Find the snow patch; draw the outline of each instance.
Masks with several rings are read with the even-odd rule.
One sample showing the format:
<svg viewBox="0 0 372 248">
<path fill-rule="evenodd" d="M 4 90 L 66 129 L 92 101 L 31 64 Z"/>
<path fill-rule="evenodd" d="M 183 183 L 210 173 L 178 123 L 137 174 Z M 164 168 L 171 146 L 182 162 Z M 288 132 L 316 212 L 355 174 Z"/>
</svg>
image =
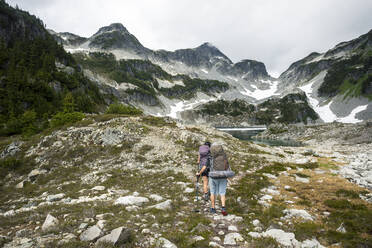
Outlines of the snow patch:
<svg viewBox="0 0 372 248">
<path fill-rule="evenodd" d="M 330 107 L 333 102 L 332 99 L 328 104 L 321 106 L 320 107 L 320 102 L 315 98 L 311 96 L 315 93 L 313 93 L 313 85 L 319 80 L 319 76 L 317 76 L 306 85 L 298 88 L 304 91 L 309 100 L 309 103 L 316 113 L 317 112 L 321 119 L 325 122 L 331 122 L 336 121 L 344 123 L 355 123 L 363 121 L 361 120 L 360 120 L 355 117 L 357 113 L 358 113 L 367 109 L 368 105 L 365 105 L 359 106 L 352 110 L 350 114 L 348 116 L 344 117 L 337 117 L 330 108 Z"/>
<path fill-rule="evenodd" d="M 256 90 L 252 91 L 251 91 L 247 89 L 244 86 L 244 91 L 241 91 L 242 94 L 248 96 L 255 98 L 257 100 L 261 100 L 269 97 L 275 95 L 279 95 L 278 93 L 274 93 L 277 91 L 278 87 L 278 81 L 273 81 L 273 82 L 265 80 L 263 82 L 272 84 L 271 85 L 270 88 L 265 90 L 258 89 L 256 86 L 252 85 L 252 87 Z"/>
<path fill-rule="evenodd" d="M 337 121 L 345 123 L 357 123 L 363 121 L 361 120 L 360 120 L 355 117 L 357 113 L 361 112 L 367 109 L 368 105 L 369 104 L 365 105 L 359 106 L 352 110 L 351 112 L 348 116 L 340 118 L 337 119 Z"/>
<path fill-rule="evenodd" d="M 209 73 L 207 70 L 203 69 L 201 69 L 201 71 L 207 74 Z"/>
<path fill-rule="evenodd" d="M 179 101 L 179 102 L 175 104 L 170 106 L 170 113 L 165 116 L 167 116 L 177 119 L 177 113 L 187 110 L 193 109 L 195 107 L 200 104 L 206 103 L 208 102 L 217 100 L 219 98 L 212 97 L 214 98 L 207 99 L 203 99 L 192 101 Z"/>
</svg>

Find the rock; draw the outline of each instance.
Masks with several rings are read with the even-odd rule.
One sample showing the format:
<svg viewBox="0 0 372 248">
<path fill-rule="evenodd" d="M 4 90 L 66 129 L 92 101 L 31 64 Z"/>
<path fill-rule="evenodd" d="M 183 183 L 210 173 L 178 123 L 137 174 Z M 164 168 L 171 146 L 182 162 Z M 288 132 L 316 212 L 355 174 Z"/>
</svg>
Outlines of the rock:
<svg viewBox="0 0 372 248">
<path fill-rule="evenodd" d="M 22 181 L 16 185 L 16 187 L 17 189 L 24 188 L 25 184 L 29 181 L 26 180 L 24 180 Z"/>
<path fill-rule="evenodd" d="M 31 230 L 27 229 L 20 229 L 22 230 L 18 230 L 15 235 L 19 238 L 20 237 L 26 237 L 30 235 L 31 234 Z"/>
<path fill-rule="evenodd" d="M 148 197 L 151 199 L 158 202 L 163 200 L 163 197 L 155 194 L 152 194 Z"/>
<path fill-rule="evenodd" d="M 64 198 L 65 196 L 65 194 L 63 193 L 59 193 L 61 194 L 49 195 L 47 196 L 46 200 L 50 202 L 52 202 L 60 200 Z"/>
<path fill-rule="evenodd" d="M 154 208 L 160 210 L 170 210 L 172 207 L 172 201 L 170 200 L 166 200 L 166 201 L 159 203 L 155 205 L 148 207 L 150 208 Z"/>
<path fill-rule="evenodd" d="M 224 245 L 236 245 L 236 242 L 240 242 L 244 241 L 243 237 L 238 233 L 230 233 L 226 235 L 224 239 Z"/>
<path fill-rule="evenodd" d="M 105 227 L 106 220 L 101 220 L 97 221 L 96 225 L 102 230 L 104 230 L 104 225 Z"/>
<path fill-rule="evenodd" d="M 47 172 L 47 170 L 41 169 L 42 170 L 36 169 L 32 170 L 28 175 L 28 178 L 32 181 L 34 181 L 35 180 L 37 176 L 44 174 L 48 173 Z"/>
<path fill-rule="evenodd" d="M 81 223 L 78 228 L 79 229 L 85 229 L 88 225 L 88 223 Z"/>
<path fill-rule="evenodd" d="M 135 205 L 140 206 L 144 204 L 145 203 L 149 202 L 149 199 L 145 197 L 131 196 L 124 196 L 126 197 L 121 197 L 116 200 L 114 204 L 117 205 Z"/>
<path fill-rule="evenodd" d="M 231 226 L 233 225 L 229 226 L 228 227 L 228 231 L 230 231 L 237 232 L 238 230 L 236 226 Z"/>
<path fill-rule="evenodd" d="M 295 176 L 295 178 L 297 182 L 308 183 L 310 182 L 308 178 L 306 178 Z"/>
<path fill-rule="evenodd" d="M 24 142 L 16 141 L 10 144 L 0 153 L 0 157 L 1 159 L 5 158 L 9 156 L 14 156 L 17 152 L 21 151 L 20 147 L 23 143 Z"/>
<path fill-rule="evenodd" d="M 126 211 L 131 212 L 140 210 L 139 209 L 139 207 L 135 206 L 129 206 L 125 207 Z"/>
<path fill-rule="evenodd" d="M 92 226 L 83 232 L 80 236 L 80 240 L 83 241 L 93 241 L 97 239 L 103 235 L 103 231 L 97 226 L 95 225 L 93 226 Z"/>
<path fill-rule="evenodd" d="M 261 233 L 257 232 L 250 232 L 247 234 L 253 238 L 260 238 L 262 236 Z"/>
<path fill-rule="evenodd" d="M 48 231 L 54 229 L 59 223 L 58 219 L 57 219 L 51 215 L 49 214 L 48 214 L 42 226 L 42 231 Z"/>
<path fill-rule="evenodd" d="M 322 246 L 315 238 L 311 240 L 306 240 L 302 242 L 301 247 L 302 248 L 324 248 L 326 247 Z"/>
<path fill-rule="evenodd" d="M 260 200 L 263 201 L 271 200 L 273 197 L 270 195 L 265 195 L 261 197 Z"/>
<path fill-rule="evenodd" d="M 216 242 L 221 242 L 221 241 L 220 237 L 216 236 L 211 239 Z"/>
<path fill-rule="evenodd" d="M 96 186 L 94 187 L 90 190 L 100 191 L 104 191 L 105 189 L 105 187 L 103 186 Z"/>
<path fill-rule="evenodd" d="M 192 188 L 187 187 L 186 189 L 185 187 L 184 193 L 190 193 L 194 192 L 194 189 Z"/>
<path fill-rule="evenodd" d="M 132 238 L 132 231 L 129 229 L 122 227 L 120 227 L 113 230 L 112 230 L 110 234 L 106 235 L 99 239 L 98 240 L 96 243 L 97 244 L 101 242 L 109 243 L 113 245 L 120 245 L 129 242 Z"/>
<path fill-rule="evenodd" d="M 156 248 L 157 247 L 162 248 L 177 248 L 177 246 L 176 245 L 172 243 L 168 240 L 164 238 L 159 238 L 157 244 Z"/>
<path fill-rule="evenodd" d="M 343 223 L 335 230 L 338 232 L 342 233 L 346 233 L 347 232 L 343 224 Z"/>
<path fill-rule="evenodd" d="M 205 240 L 202 236 L 194 236 L 192 239 L 196 242 L 200 241 Z"/>
<path fill-rule="evenodd" d="M 261 234 L 261 236 L 266 237 L 271 237 L 273 238 L 279 243 L 285 247 L 298 247 L 300 246 L 300 242 L 298 242 L 295 238 L 295 237 L 294 233 L 287 233 L 280 229 L 271 229 Z"/>
<path fill-rule="evenodd" d="M 106 213 L 102 214 L 96 215 L 96 219 L 98 220 L 102 220 L 109 216 L 114 216 L 114 214 L 112 213 Z"/>
<path fill-rule="evenodd" d="M 261 223 L 260 222 L 258 219 L 256 219 L 252 221 L 252 224 L 256 227 L 260 226 Z"/>
<path fill-rule="evenodd" d="M 142 232 L 142 234 L 150 234 L 151 233 L 150 229 L 143 229 Z"/>
<path fill-rule="evenodd" d="M 192 229 L 191 233 L 192 232 L 193 234 L 194 232 L 199 233 L 204 233 L 209 231 L 209 230 L 208 226 L 205 225 L 201 223 L 198 223 L 196 227 Z"/>
<path fill-rule="evenodd" d="M 222 236 L 223 234 L 224 236 L 225 232 L 221 230 L 221 231 L 218 232 L 218 235 Z"/>
<path fill-rule="evenodd" d="M 314 219 L 306 210 L 290 209 L 287 209 L 283 210 L 283 213 L 287 215 L 285 217 L 286 219 L 295 217 L 296 218 L 301 218 L 307 220 L 313 221 Z"/>
<path fill-rule="evenodd" d="M 214 243 L 213 241 L 209 243 L 209 246 L 215 248 L 224 248 L 224 247 L 215 242 Z"/>
<path fill-rule="evenodd" d="M 292 188 L 288 185 L 286 185 L 285 184 L 284 189 L 289 190 L 287 189 L 291 189 Z"/>
</svg>

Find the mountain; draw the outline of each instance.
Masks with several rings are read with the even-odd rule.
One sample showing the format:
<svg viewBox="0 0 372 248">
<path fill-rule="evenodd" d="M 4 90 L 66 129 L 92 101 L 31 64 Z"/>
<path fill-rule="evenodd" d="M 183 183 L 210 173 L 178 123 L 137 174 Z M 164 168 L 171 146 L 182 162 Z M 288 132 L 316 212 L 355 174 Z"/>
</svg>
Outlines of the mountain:
<svg viewBox="0 0 372 248">
<path fill-rule="evenodd" d="M 183 74 L 187 75 L 193 78 L 208 79 L 226 82 L 230 85 L 229 89 L 220 97 L 231 100 L 238 98 L 244 99 L 250 102 L 257 102 L 269 97 L 275 93 L 277 84 L 276 80 L 267 73 L 265 66 L 262 62 L 251 60 L 244 60 L 234 64 L 231 60 L 216 47 L 210 43 L 207 42 L 195 48 L 181 49 L 173 51 L 159 50 L 152 50 L 145 47 L 121 24 L 115 23 L 101 28 L 84 42 L 79 44 L 72 44 L 67 40 L 63 39 L 63 33 L 58 34 L 59 40 L 64 46 L 66 50 L 72 53 L 88 52 L 104 52 L 114 54 L 117 60 L 124 59 L 136 59 L 149 60 L 153 63 L 160 66 L 163 70 L 172 75 Z"/>
<path fill-rule="evenodd" d="M 359 120 L 364 120 L 372 118 L 372 30 L 367 33 L 353 40 L 341 43 L 324 53 L 312 53 L 306 57 L 294 63 L 284 72 L 280 76 L 278 90 L 283 94 L 300 90 L 306 93 L 313 108 L 320 116 L 323 121 L 328 122 L 336 121 L 347 122 L 355 122 Z"/>
</svg>

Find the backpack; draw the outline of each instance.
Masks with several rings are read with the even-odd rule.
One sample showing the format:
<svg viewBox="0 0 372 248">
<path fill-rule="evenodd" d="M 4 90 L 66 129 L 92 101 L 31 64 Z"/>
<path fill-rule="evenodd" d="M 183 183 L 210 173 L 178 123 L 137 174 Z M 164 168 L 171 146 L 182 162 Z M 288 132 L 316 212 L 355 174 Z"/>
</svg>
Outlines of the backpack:
<svg viewBox="0 0 372 248">
<path fill-rule="evenodd" d="M 207 168 L 211 167 L 210 166 L 210 149 L 208 145 L 203 145 L 199 147 L 200 160 L 200 164 L 199 165 L 201 170 L 202 165 L 206 165 Z"/>
<path fill-rule="evenodd" d="M 224 151 L 222 145 L 215 145 L 210 148 L 211 155 L 211 168 L 209 174 L 210 178 L 226 178 L 233 177 L 235 174 L 231 169 L 225 152 Z"/>
</svg>

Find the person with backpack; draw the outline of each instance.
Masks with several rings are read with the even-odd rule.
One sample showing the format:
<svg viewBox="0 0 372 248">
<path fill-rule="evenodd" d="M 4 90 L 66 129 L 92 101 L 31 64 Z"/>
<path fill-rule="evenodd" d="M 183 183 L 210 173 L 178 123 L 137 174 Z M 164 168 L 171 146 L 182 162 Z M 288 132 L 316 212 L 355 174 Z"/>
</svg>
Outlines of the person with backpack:
<svg viewBox="0 0 372 248">
<path fill-rule="evenodd" d="M 228 161 L 227 156 L 221 144 L 213 144 L 210 149 L 211 157 L 211 162 L 209 176 L 210 176 L 209 181 L 211 206 L 210 213 L 216 213 L 215 202 L 217 195 L 220 195 L 221 201 L 221 211 L 222 215 L 227 216 L 226 207 L 226 197 L 225 199 L 227 184 L 227 178 L 235 175 L 231 169 Z"/>
<path fill-rule="evenodd" d="M 197 177 L 202 176 L 203 182 L 204 201 L 208 201 L 209 199 L 208 186 L 208 178 L 210 162 L 210 149 L 211 143 L 207 141 L 203 145 L 199 147 L 199 153 L 197 163 L 199 164 L 198 171 L 196 174 Z"/>
</svg>

